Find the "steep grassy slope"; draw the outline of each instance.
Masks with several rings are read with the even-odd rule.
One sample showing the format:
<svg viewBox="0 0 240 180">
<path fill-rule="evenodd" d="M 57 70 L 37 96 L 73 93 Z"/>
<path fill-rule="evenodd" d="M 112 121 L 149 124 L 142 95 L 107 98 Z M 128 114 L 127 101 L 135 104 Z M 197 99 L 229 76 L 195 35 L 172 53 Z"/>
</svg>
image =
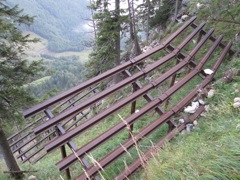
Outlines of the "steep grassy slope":
<svg viewBox="0 0 240 180">
<path fill-rule="evenodd" d="M 192 133 L 180 134 L 170 142 L 166 143 L 165 147 L 153 156 L 153 157 L 147 165 L 145 170 L 138 173 L 133 176 L 132 179 L 178 179 L 239 179 L 240 177 L 240 108 L 233 108 L 233 101 L 235 97 L 240 97 L 240 76 L 236 76 L 232 82 L 227 84 L 219 82 L 215 82 L 216 89 L 216 93 L 213 98 L 208 99 L 210 109 L 206 116 L 200 118 L 197 127 Z M 227 63 L 223 69 L 235 68 L 240 69 L 240 58 L 239 58 Z"/>
</svg>

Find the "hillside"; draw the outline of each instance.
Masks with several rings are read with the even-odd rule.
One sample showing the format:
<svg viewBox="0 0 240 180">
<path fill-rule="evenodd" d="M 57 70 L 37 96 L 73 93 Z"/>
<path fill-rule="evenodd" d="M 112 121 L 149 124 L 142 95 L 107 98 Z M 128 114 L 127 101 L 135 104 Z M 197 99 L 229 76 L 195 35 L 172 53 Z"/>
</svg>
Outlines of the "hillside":
<svg viewBox="0 0 240 180">
<path fill-rule="evenodd" d="M 196 127 L 192 133 L 181 133 L 169 143 L 166 143 L 165 147 L 157 152 L 146 166 L 145 171 L 135 175 L 136 179 L 191 179 L 200 179 L 204 180 L 209 179 L 239 179 L 240 175 L 240 153 L 239 148 L 240 144 L 239 140 L 240 136 L 240 108 L 234 108 L 233 105 L 235 97 L 240 97 L 240 76 L 236 76 L 232 82 L 226 84 L 221 82 L 215 82 L 216 92 L 212 98 L 208 99 L 209 107 L 209 111 L 204 115 L 206 116 L 200 118 Z M 238 58 L 224 63 L 223 71 L 229 69 L 240 68 L 240 58 Z"/>
<path fill-rule="evenodd" d="M 87 25 L 88 21 L 83 20 L 90 17 L 90 12 L 87 7 L 89 1 L 85 0 L 77 1 L 79 0 L 72 0 L 67 3 L 63 0 L 54 1 L 50 0 L 38 0 L 34 1 L 22 0 L 8 0 L 6 4 L 13 6 L 17 4 L 22 9 L 24 9 L 24 12 L 30 15 L 35 17 L 35 23 L 29 27 L 22 27 L 23 30 L 31 31 L 44 38 L 49 41 L 48 46 L 48 50 L 55 52 L 72 51 L 80 51 L 84 49 L 84 44 L 89 41 L 92 34 L 88 32 L 92 29 Z"/>
<path fill-rule="evenodd" d="M 160 148 L 154 146 L 157 151 L 144 167 L 132 175 L 129 179 L 135 179 L 156 180 L 160 179 L 167 180 L 171 179 L 175 180 L 186 179 L 211 179 L 215 180 L 222 179 L 240 179 L 240 159 L 239 142 L 240 134 L 240 108 L 233 107 L 234 99 L 240 96 L 240 57 L 232 58 L 227 56 L 220 67 L 215 77 L 217 81 L 214 81 L 211 87 L 215 90 L 213 97 L 204 99 L 204 103 L 210 106 L 208 111 L 204 113 L 194 125 L 194 129 L 190 132 L 184 131 L 179 133 L 170 142 L 166 142 L 165 146 Z M 45 38 L 41 43 L 35 46 L 39 52 L 44 52 L 39 57 L 44 58 L 44 63 L 47 68 L 38 79 L 26 85 L 25 88 L 37 98 L 47 99 L 57 92 L 52 91 L 46 95 L 46 91 L 55 90 L 64 90 L 73 86 L 82 81 L 85 77 L 86 71 L 92 71 L 94 67 L 105 65 L 103 60 L 97 65 L 84 67 L 83 58 L 74 54 L 66 55 L 64 52 L 60 57 L 46 48 L 47 45 L 51 45 L 51 39 L 40 34 L 39 35 Z M 232 0 L 230 6 L 228 0 L 218 1 L 214 0 L 208 3 L 204 0 L 191 0 L 184 11 L 179 10 L 179 21 L 183 21 L 182 16 L 187 16 L 186 20 L 196 15 L 198 24 L 206 21 L 206 31 L 211 28 L 215 28 L 214 37 L 218 37 L 220 34 L 224 34 L 223 43 L 227 43 L 230 39 L 233 43 L 232 50 L 239 51 L 240 45 L 240 40 L 239 36 L 240 28 L 240 17 L 239 13 L 240 7 L 240 3 Z M 131 164 L 136 159 L 152 147 L 154 143 L 158 141 L 167 134 L 167 126 L 165 123 L 162 127 L 157 129 L 151 136 L 142 138 L 143 142 L 138 144 L 134 144 L 134 148 L 128 151 L 122 144 L 129 136 L 128 127 L 122 132 L 116 132 L 117 135 L 101 146 L 96 143 L 91 143 L 94 147 L 86 153 L 88 159 L 95 166 L 102 158 L 106 156 L 116 148 L 121 145 L 127 153 L 108 167 L 102 169 L 98 172 L 101 179 L 111 180 L 120 172 Z M 99 121 L 102 112 L 109 109 L 114 106 L 114 108 L 121 107 L 118 111 L 111 111 L 112 114 L 107 117 L 102 117 L 102 123 L 98 122 L 94 127 L 84 130 L 80 136 L 72 138 L 77 147 L 89 146 L 89 142 L 111 128 L 119 122 L 123 121 L 125 124 L 124 118 L 142 112 L 142 108 L 148 104 L 148 102 L 139 98 L 136 104 L 136 111 L 130 112 L 130 106 L 122 107 L 119 102 L 128 98 L 134 88 L 129 86 L 119 91 L 115 90 L 112 95 L 108 95 L 101 100 L 102 105 L 97 108 L 89 106 L 89 110 L 93 109 L 88 120 L 96 116 Z M 30 174 L 26 174 L 26 178 L 32 174 L 39 179 L 66 179 L 64 171 L 60 172 L 54 164 L 62 159 L 59 149 L 45 157 L 35 164 L 28 163 L 22 164 L 20 162 L 21 170 L 38 170 Z M 183 24 L 172 21 L 171 17 L 164 21 L 166 27 L 159 25 L 152 27 L 149 42 L 141 42 L 141 46 L 145 43 L 148 51 L 155 46 L 153 44 L 160 44 Z M 165 65 L 161 69 L 157 69 L 149 76 L 144 75 L 140 81 L 144 87 L 150 84 L 155 85 L 151 94 L 154 98 L 158 100 L 160 95 L 166 95 L 165 91 L 169 88 L 170 81 L 162 84 L 156 88 L 155 81 L 156 77 L 160 77 L 171 67 L 175 67 L 175 61 Z M 134 123 L 134 136 L 157 118 L 158 114 L 149 110 L 147 114 Z M 170 106 L 174 105 L 191 90 L 194 89 L 199 82 L 200 76 L 190 82 L 184 89 L 172 96 Z M 152 63 L 156 62 L 168 53 L 166 52 L 159 52 L 145 59 L 146 63 L 141 68 L 144 70 L 152 66 L 148 66 L 148 62 Z M 190 55 L 197 64 L 207 52 L 208 48 L 213 43 L 209 43 L 199 51 L 197 55 Z M 105 88 L 114 88 L 114 85 L 122 82 L 110 82 L 110 78 L 99 85 L 100 95 L 104 94 L 100 91 L 109 91 Z M 223 74 L 230 70 L 238 70 L 231 81 L 226 83 L 218 80 L 223 77 Z M 71 173 L 73 178 L 86 171 L 77 163 L 71 167 Z M 187 54 L 195 45 L 199 36 L 190 40 L 183 52 Z M 222 49 L 217 47 L 206 67 L 210 67 Z M 175 84 L 189 72 L 182 68 L 183 74 L 176 72 L 176 79 L 172 82 Z M 174 41 L 172 45 L 176 46 L 191 32 L 187 30 L 179 38 Z M 0 173 L 6 170 L 5 164 L 0 160 Z M 89 100 L 84 100 L 75 106 L 73 103 L 73 108 L 79 107 Z M 63 38 L 59 38 L 55 44 L 62 46 Z M 9 178 L 7 174 L 0 175 L 0 180 Z M 32 2 L 36 7 L 42 3 L 37 0 Z M 179 116 L 173 119 L 176 123 L 180 124 Z M 63 32 L 56 30 L 58 39 Z M 30 29 L 25 29 L 37 34 L 36 30 Z M 106 43 L 100 48 L 104 49 L 108 44 Z M 67 149 L 67 154 L 71 153 L 71 149 Z M 61 0 L 59 4 L 67 5 Z M 56 110 L 55 117 L 60 116 Z M 51 6 L 55 5 L 59 7 L 55 1 Z M 139 70 L 132 68 L 132 72 Z M 166 106 L 164 110 L 171 109 Z M 59 14 L 50 10 L 55 15 Z M 96 55 L 100 52 L 96 50 Z M 184 62 L 180 58 L 179 62 Z M 122 52 L 121 56 L 126 52 Z"/>
</svg>

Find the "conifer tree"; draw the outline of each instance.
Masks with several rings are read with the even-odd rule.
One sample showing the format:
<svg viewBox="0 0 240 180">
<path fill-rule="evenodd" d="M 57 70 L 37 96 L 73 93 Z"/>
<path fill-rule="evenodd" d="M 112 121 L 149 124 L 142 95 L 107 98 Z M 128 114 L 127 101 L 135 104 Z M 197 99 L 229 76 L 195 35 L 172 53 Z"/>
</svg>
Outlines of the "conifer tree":
<svg viewBox="0 0 240 180">
<path fill-rule="evenodd" d="M 110 69 L 116 65 L 119 64 L 120 50 L 120 46 L 119 45 L 120 41 L 118 39 L 120 38 L 119 31 L 120 22 L 119 17 L 119 10 L 109 10 L 109 5 L 108 0 L 102 0 L 98 1 L 92 1 L 92 4 L 90 6 L 95 12 L 93 17 L 95 21 L 96 27 L 96 35 L 95 44 L 93 50 L 93 51 L 90 55 L 90 59 L 88 63 L 87 64 L 87 68 L 89 69 L 88 73 L 88 77 L 92 77 L 102 73 L 103 72 L 109 69 Z M 118 8 L 117 5 L 116 8 Z"/>
<path fill-rule="evenodd" d="M 28 93 L 24 91 L 23 86 L 24 84 L 29 82 L 34 76 L 38 72 L 42 69 L 41 62 L 39 61 L 35 61 L 31 62 L 31 63 L 24 59 L 24 52 L 27 47 L 27 43 L 32 42 L 36 42 L 36 39 L 29 39 L 29 35 L 22 35 L 22 33 L 19 29 L 19 25 L 29 25 L 33 22 L 33 18 L 27 15 L 23 15 L 21 10 L 16 6 L 12 8 L 6 5 L 4 1 L 0 0 L 0 150 L 2 151 L 6 164 L 10 172 L 16 172 L 20 171 L 20 170 L 12 154 L 5 135 L 4 131 L 6 127 L 6 124 L 18 124 L 17 120 L 21 120 L 21 113 L 22 109 L 27 107 L 33 100 Z M 21 177 L 21 173 L 11 173 L 11 175 L 17 179 Z"/>
</svg>

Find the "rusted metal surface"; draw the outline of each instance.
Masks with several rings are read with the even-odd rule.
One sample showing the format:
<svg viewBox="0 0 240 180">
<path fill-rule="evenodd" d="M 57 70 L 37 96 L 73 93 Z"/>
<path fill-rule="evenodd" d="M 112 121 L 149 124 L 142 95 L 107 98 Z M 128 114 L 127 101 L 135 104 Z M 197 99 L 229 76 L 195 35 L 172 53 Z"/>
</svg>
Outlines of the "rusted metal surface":
<svg viewBox="0 0 240 180">
<path fill-rule="evenodd" d="M 193 17 L 183 25 L 160 45 L 106 72 L 83 83 L 48 100 L 40 104 L 35 106 L 24 112 L 24 117 L 30 117 L 36 114 L 39 118 L 31 123 L 25 128 L 8 138 L 14 154 L 18 152 L 17 158 L 22 158 L 23 162 L 30 161 L 34 163 L 40 160 L 50 152 L 58 148 L 62 150 L 63 159 L 55 165 L 61 170 L 66 170 L 68 179 L 70 176 L 70 166 L 77 161 L 76 154 L 81 160 L 81 166 L 86 170 L 76 179 L 87 179 L 87 177 L 100 179 L 97 174 L 124 154 L 137 143 L 163 125 L 168 124 L 168 133 L 155 145 L 161 147 L 165 141 L 172 139 L 178 132 L 185 128 L 185 124 L 178 125 L 173 121 L 173 117 L 178 115 L 197 95 L 198 90 L 205 87 L 214 80 L 214 76 L 220 65 L 227 53 L 231 54 L 235 53 L 230 49 L 231 43 L 225 45 L 221 42 L 223 37 L 214 38 L 212 35 L 215 30 L 211 29 L 207 32 L 203 29 L 205 23 L 197 25 L 193 22 L 197 17 Z M 84 156 L 114 137 L 120 132 L 126 129 L 132 131 L 134 123 L 138 121 L 141 117 L 153 111 L 157 112 L 159 117 L 135 134 L 130 133 L 125 142 L 118 146 L 106 156 L 99 160 L 97 166 L 93 161 L 92 164 L 88 163 Z M 126 107 L 130 104 L 130 115 L 97 137 L 78 148 L 72 140 L 113 114 Z M 167 110 L 161 107 L 178 91 L 186 87 L 185 85 L 199 75 L 203 80 L 176 104 L 170 103 Z M 108 107 L 102 109 L 96 114 L 91 112 L 92 107 L 97 107 L 101 105 L 102 100 L 117 92 L 122 91 L 131 85 L 133 92 L 119 99 Z M 214 73 L 210 75 L 204 73 L 203 68 L 217 47 L 224 48 L 212 69 Z M 107 79 L 121 72 L 126 77 L 121 81 L 97 93 L 97 87 Z M 163 50 L 167 52 L 160 59 L 147 66 L 140 68 L 136 65 L 155 53 Z M 123 179 L 129 176 L 138 168 L 142 165 L 143 161 L 138 159 L 115 178 L 118 179 Z M 176 65 L 170 65 L 161 75 L 142 84 L 144 77 L 150 75 L 163 68 L 167 63 L 178 60 Z M 194 60 L 196 55 L 209 40 L 213 42 L 206 53 L 195 62 Z M 171 81 L 169 89 L 160 92 L 152 97 L 150 93 L 169 81 Z M 144 98 L 148 103 L 140 108 L 136 113 L 136 103 L 140 98 Z M 189 73 L 182 75 L 180 80 L 176 78 L 176 74 L 183 68 L 189 68 Z M 195 37 L 199 38 L 197 44 L 188 52 L 186 52 L 187 47 Z M 192 121 L 197 118 L 204 109 L 203 105 L 189 118 Z M 155 149 L 151 149 L 143 155 L 144 162 L 150 158 Z M 179 45 L 173 46 L 171 43 L 178 38 L 182 39 Z M 66 145 L 74 152 L 67 156 L 65 149 Z M 188 34 L 182 32 L 191 26 L 192 32 Z M 27 129 L 34 128 L 26 133 Z M 133 72 L 133 67 L 137 67 Z M 92 117 L 87 118 L 88 115 Z"/>
<path fill-rule="evenodd" d="M 169 61 L 179 53 L 195 35 L 204 27 L 205 23 L 202 23 L 186 38 L 183 41 L 173 52 L 165 56 L 159 60 L 148 66 L 141 71 L 121 81 L 114 86 L 111 87 L 97 94 L 93 97 L 88 99 L 82 103 L 72 108 L 68 111 L 62 113 L 57 116 L 49 121 L 44 122 L 44 123 L 37 127 L 33 129 L 35 133 L 39 133 L 56 124 L 59 122 L 75 113 L 83 110 L 92 104 L 95 103 L 105 97 L 122 88 L 127 85 L 132 83 L 137 80 L 156 69 L 157 68 L 162 65 Z"/>
<path fill-rule="evenodd" d="M 191 56 L 187 56 L 186 58 L 182 60 L 182 62 L 168 71 L 151 83 L 135 92 L 136 93 L 132 94 L 121 101 L 115 104 L 106 110 L 90 119 L 76 128 L 66 133 L 62 136 L 58 138 L 50 143 L 45 147 L 47 151 L 50 151 L 65 143 L 70 139 L 71 139 L 77 135 L 78 135 L 95 124 L 97 123 L 104 118 L 108 116 L 114 112 L 120 109 L 131 102 L 132 102 L 141 96 L 142 96 L 151 89 L 156 87 L 157 86 L 158 86 L 170 77 L 175 73 L 187 65 L 191 58 Z M 202 40 L 199 44 L 199 45 L 195 47 L 191 54 L 196 54 L 196 49 L 200 49 L 200 48 L 212 33 L 214 31 L 210 30 L 208 34 Z"/>
<path fill-rule="evenodd" d="M 78 150 L 77 149 L 76 154 L 71 154 L 66 158 L 58 163 L 57 164 L 57 165 L 60 170 L 64 169 L 68 167 L 77 160 L 76 155 L 77 154 L 80 157 L 86 153 L 88 153 L 107 140 L 117 133 L 122 130 L 127 126 L 126 123 L 130 125 L 139 118 L 151 110 L 158 105 L 166 100 L 189 81 L 199 73 L 199 71 L 206 62 L 211 54 L 221 40 L 222 38 L 221 36 L 217 42 L 216 40 L 215 47 L 210 49 L 209 51 L 200 62 L 198 66 L 194 69 L 187 75 L 176 84 L 170 88 L 163 94 L 159 97 L 141 109 L 138 113 L 134 114 L 133 114 L 126 119 L 125 118 L 125 122 L 121 122 L 110 129 L 101 135 Z M 183 108 L 186 104 L 181 103 L 183 104 L 181 104 L 176 106 Z M 172 113 L 168 113 L 166 112 L 160 117 L 164 117 L 164 115 L 169 114 L 173 115 Z M 164 78 L 164 75 L 160 76 Z M 142 135 L 145 133 L 139 133 Z M 135 140 L 137 141 L 136 137 Z"/>
<path fill-rule="evenodd" d="M 117 73 L 122 71 L 127 68 L 133 65 L 138 63 L 145 58 L 164 48 L 167 45 L 183 31 L 196 19 L 196 17 L 192 17 L 192 18 L 174 33 L 163 43 L 147 52 L 136 57 L 130 61 L 124 63 L 108 71 L 101 74 L 100 75 L 85 82 L 80 85 L 70 89 L 50 99 L 27 110 L 23 113 L 25 118 L 33 115 L 40 111 L 45 109 L 45 108 L 54 104 L 59 101 L 64 99 L 70 95 L 74 94 L 90 86 L 95 84 L 104 79 Z"/>
<path fill-rule="evenodd" d="M 205 80 L 199 85 L 173 108 L 165 113 L 158 119 L 149 125 L 136 135 L 124 143 L 111 153 L 107 156 L 98 162 L 101 165 L 97 166 L 93 166 L 84 173 L 80 175 L 77 179 L 81 180 L 87 178 L 86 174 L 90 177 L 95 174 L 102 170 L 100 168 L 104 168 L 112 162 L 114 161 L 120 156 L 124 153 L 137 142 L 141 140 L 161 125 L 173 115 L 179 111 L 187 105 L 196 95 L 198 90 L 204 88 L 207 84 L 211 82 L 213 77 L 215 73 L 211 75 L 207 76 Z M 224 57 L 229 50 L 229 46 L 227 46 L 226 51 L 224 51 L 222 55 L 219 58 L 213 68 L 219 66 L 223 60 Z M 60 171 L 63 166 L 61 166 L 62 161 L 56 165 L 60 168 Z M 171 136 L 172 133 L 168 133 L 167 137 L 168 136 Z M 195 67 L 198 68 L 204 64 L 199 64 L 199 67 Z M 202 110 L 200 108 L 197 112 L 197 113 Z M 131 168 L 130 170 L 131 174 L 133 171 Z M 175 89 L 173 85 L 172 89 Z M 129 122 L 128 121 L 127 118 L 125 121 Z M 178 109 L 176 112 L 176 108 Z M 197 116 L 193 116 L 194 118 Z"/>
<path fill-rule="evenodd" d="M 186 126 L 186 124 L 181 124 L 170 132 L 163 138 L 157 143 L 148 151 L 142 155 L 141 160 L 140 158 L 135 161 L 125 169 L 118 175 L 114 178 L 117 180 L 121 180 L 126 179 L 139 168 L 145 164 L 153 155 L 153 153 L 156 153 L 158 148 L 159 149 L 163 147 L 165 142 L 168 141 L 169 141 L 177 134 L 183 130 Z M 197 118 L 204 110 L 204 106 L 200 106 L 194 114 L 189 117 L 190 122 L 192 122 L 197 119 Z M 79 175 L 78 179 L 84 179 L 84 177 L 80 176 Z"/>
</svg>

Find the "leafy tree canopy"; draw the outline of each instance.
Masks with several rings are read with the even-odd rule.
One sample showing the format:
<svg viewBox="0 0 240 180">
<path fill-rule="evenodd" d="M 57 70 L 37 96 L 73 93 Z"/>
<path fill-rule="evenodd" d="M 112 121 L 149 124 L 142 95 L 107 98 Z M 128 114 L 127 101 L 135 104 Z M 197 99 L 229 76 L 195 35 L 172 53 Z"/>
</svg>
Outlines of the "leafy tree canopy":
<svg viewBox="0 0 240 180">
<path fill-rule="evenodd" d="M 0 1 L 0 128 L 7 122 L 9 122 L 14 119 L 20 119 L 20 115 L 21 109 L 26 107 L 29 103 L 33 102 L 33 98 L 30 97 L 27 92 L 24 91 L 23 86 L 25 83 L 30 82 L 33 77 L 42 69 L 41 61 L 37 61 L 29 62 L 24 59 L 24 51 L 27 47 L 27 42 L 34 42 L 38 40 L 34 39 L 30 39 L 29 35 L 23 36 L 21 32 L 17 27 L 21 24 L 28 25 L 33 22 L 33 18 L 27 15 L 22 14 L 22 10 L 21 10 L 16 6 L 12 8 L 8 7 L 4 2 L 5 1 Z"/>
</svg>

